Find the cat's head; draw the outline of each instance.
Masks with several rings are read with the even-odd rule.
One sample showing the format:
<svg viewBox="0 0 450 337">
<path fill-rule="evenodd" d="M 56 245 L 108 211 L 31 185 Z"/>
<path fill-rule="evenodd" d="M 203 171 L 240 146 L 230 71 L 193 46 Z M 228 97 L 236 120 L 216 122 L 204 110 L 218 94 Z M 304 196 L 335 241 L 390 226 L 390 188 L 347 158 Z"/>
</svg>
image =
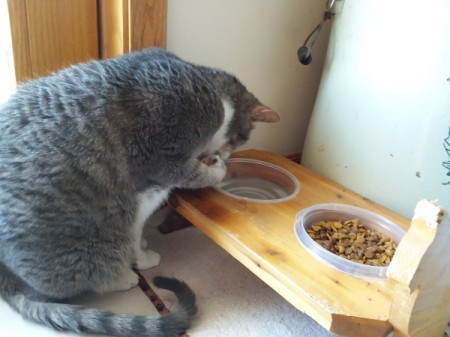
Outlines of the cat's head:
<svg viewBox="0 0 450 337">
<path fill-rule="evenodd" d="M 279 121 L 280 117 L 277 113 L 262 103 L 250 92 L 246 88 L 236 77 L 220 70 L 203 67 L 204 75 L 213 86 L 221 99 L 224 111 L 224 118 L 221 126 L 208 145 L 205 154 L 218 154 L 222 159 L 226 159 L 234 149 L 246 142 L 249 138 L 254 122 L 267 122 L 271 123 Z"/>
</svg>

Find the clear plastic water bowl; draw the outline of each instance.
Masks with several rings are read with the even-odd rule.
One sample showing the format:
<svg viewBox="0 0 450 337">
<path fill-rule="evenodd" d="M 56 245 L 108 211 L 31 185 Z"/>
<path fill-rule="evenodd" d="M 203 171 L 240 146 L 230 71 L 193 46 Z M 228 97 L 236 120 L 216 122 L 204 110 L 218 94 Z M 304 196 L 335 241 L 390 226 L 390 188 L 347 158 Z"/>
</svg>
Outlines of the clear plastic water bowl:
<svg viewBox="0 0 450 337">
<path fill-rule="evenodd" d="M 378 214 L 358 207 L 348 205 L 331 203 L 329 204 L 320 204 L 310 207 L 304 209 L 297 214 L 294 228 L 296 236 L 300 243 L 315 257 L 327 264 L 341 271 L 355 276 L 369 278 L 386 278 L 387 266 L 374 266 L 352 261 L 331 252 L 312 239 L 306 231 L 315 223 L 322 221 L 345 221 L 357 218 L 361 224 L 364 224 L 366 228 L 372 229 L 389 237 L 398 245 L 398 244 L 406 232 L 396 224 Z"/>
<path fill-rule="evenodd" d="M 237 199 L 241 199 L 254 202 L 267 203 L 273 203 L 286 201 L 296 196 L 300 190 L 300 185 L 296 177 L 286 170 L 270 163 L 252 159 L 236 158 L 226 160 L 227 173 L 222 182 L 215 186 L 216 190 L 224 194 Z"/>
</svg>

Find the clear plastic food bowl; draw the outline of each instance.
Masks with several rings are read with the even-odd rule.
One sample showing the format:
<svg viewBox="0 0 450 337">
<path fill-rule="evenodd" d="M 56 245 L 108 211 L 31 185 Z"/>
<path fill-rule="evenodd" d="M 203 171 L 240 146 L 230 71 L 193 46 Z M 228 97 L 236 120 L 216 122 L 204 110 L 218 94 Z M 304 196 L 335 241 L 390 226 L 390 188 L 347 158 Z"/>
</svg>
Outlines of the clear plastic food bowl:
<svg viewBox="0 0 450 337">
<path fill-rule="evenodd" d="M 227 173 L 222 182 L 215 186 L 217 190 L 224 194 L 234 198 L 255 202 L 266 203 L 273 203 L 286 201 L 292 198 L 298 194 L 300 190 L 300 184 L 294 175 L 282 168 L 270 163 L 252 159 L 236 158 L 226 160 Z"/>
<path fill-rule="evenodd" d="M 304 209 L 297 214 L 294 229 L 297 238 L 304 247 L 314 256 L 318 258 L 327 264 L 341 271 L 358 277 L 375 278 L 386 278 L 387 267 L 382 267 L 367 265 L 351 261 L 334 254 L 321 246 L 310 237 L 306 231 L 314 222 L 333 220 L 345 221 L 357 218 L 368 228 L 373 229 L 390 237 L 397 245 L 405 233 L 403 229 L 389 220 L 373 212 L 357 207 L 348 205 L 331 203 L 329 204 L 320 204 Z"/>
</svg>

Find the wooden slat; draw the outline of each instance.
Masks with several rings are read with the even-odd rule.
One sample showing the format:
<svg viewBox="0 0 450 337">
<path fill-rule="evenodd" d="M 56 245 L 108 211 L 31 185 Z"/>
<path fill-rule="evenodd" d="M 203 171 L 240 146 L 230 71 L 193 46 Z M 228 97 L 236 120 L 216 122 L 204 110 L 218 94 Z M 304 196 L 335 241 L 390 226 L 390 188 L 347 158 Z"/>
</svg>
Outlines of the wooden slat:
<svg viewBox="0 0 450 337">
<path fill-rule="evenodd" d="M 80 62 L 98 58 L 97 7 L 96 1 L 88 0 L 27 0 L 27 7 L 28 27 L 30 46 L 30 51 L 32 66 L 32 77 L 44 75 L 61 68 Z"/>
<path fill-rule="evenodd" d="M 441 336 L 446 328 L 450 318 L 450 259 L 447 254 L 450 235 L 450 216 L 445 210 L 423 199 L 417 206 L 411 226 L 399 245 L 388 269 L 389 284 L 392 288 L 393 302 L 390 313 L 390 320 L 394 328 L 394 337 L 422 337 Z"/>
<path fill-rule="evenodd" d="M 64 67 L 91 59 L 111 57 L 131 51 L 153 46 L 166 47 L 167 15 L 167 0 L 93 0 L 8 0 L 8 5 L 11 21 L 16 78 L 20 82 L 50 73 Z"/>
<path fill-rule="evenodd" d="M 392 325 L 388 321 L 384 320 L 368 319 L 351 316 L 333 315 L 332 325 L 330 329 L 332 331 L 339 336 L 343 336 L 386 337 L 393 329 Z"/>
<path fill-rule="evenodd" d="M 158 47 L 166 47 L 167 0 L 99 0 L 100 24 L 100 50 L 101 58 L 106 58 L 115 56 L 135 50 L 153 46 Z"/>
<path fill-rule="evenodd" d="M 8 4 L 10 17 L 13 42 L 13 47 L 17 81 L 20 82 L 50 73 L 64 67 L 98 57 L 97 2 L 90 0 L 8 0 Z"/>
<path fill-rule="evenodd" d="M 167 18 L 167 0 L 129 0 L 130 4 L 130 46 L 130 50 L 140 50 L 140 49 L 153 46 L 165 48 L 166 46 Z"/>
<path fill-rule="evenodd" d="M 99 20 L 100 52 L 100 58 L 108 58 L 120 55 L 129 50 L 128 1 L 126 0 L 98 0 Z"/>
<path fill-rule="evenodd" d="M 130 37 L 131 33 L 130 12 L 130 0 L 122 0 L 122 4 L 123 8 L 122 10 L 123 14 L 123 47 L 124 53 L 127 53 L 131 51 L 131 44 Z"/>
</svg>

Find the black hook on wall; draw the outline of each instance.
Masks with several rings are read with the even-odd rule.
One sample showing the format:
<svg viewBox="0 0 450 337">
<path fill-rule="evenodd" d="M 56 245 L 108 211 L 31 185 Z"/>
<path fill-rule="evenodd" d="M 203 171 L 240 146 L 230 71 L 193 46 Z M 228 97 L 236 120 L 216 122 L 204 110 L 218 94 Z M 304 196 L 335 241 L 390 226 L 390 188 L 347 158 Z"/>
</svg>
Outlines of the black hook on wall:
<svg viewBox="0 0 450 337">
<path fill-rule="evenodd" d="M 311 51 L 318 38 L 320 32 L 324 23 L 329 20 L 336 14 L 332 12 L 333 5 L 334 7 L 335 0 L 327 0 L 326 7 L 322 20 L 317 26 L 309 35 L 306 39 L 302 47 L 297 50 L 297 55 L 299 60 L 301 64 L 306 65 L 310 64 L 312 60 Z"/>
</svg>

